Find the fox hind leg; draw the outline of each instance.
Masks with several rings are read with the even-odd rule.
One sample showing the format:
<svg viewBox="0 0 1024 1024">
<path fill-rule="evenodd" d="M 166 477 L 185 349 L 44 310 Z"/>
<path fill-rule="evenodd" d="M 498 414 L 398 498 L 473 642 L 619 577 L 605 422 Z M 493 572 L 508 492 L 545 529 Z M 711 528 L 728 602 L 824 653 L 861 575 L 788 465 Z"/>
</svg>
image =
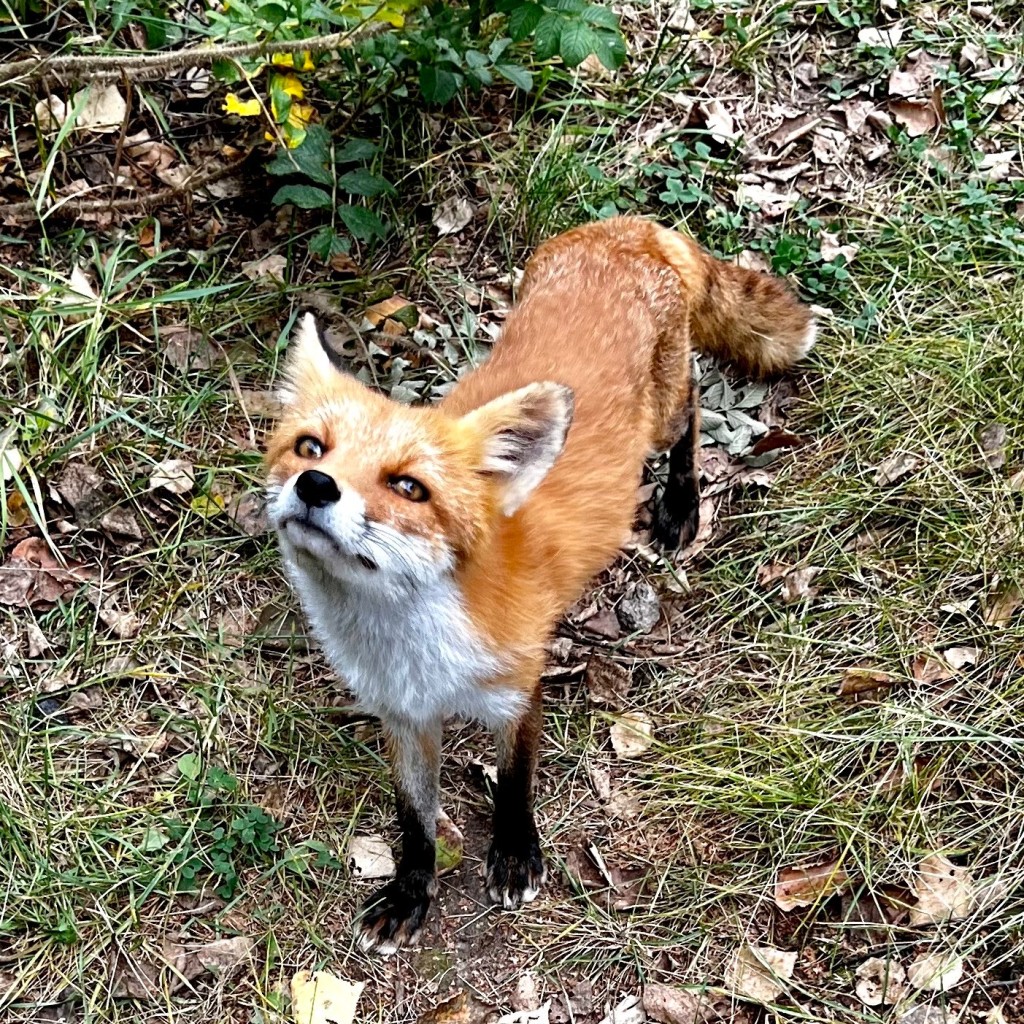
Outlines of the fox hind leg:
<svg viewBox="0 0 1024 1024">
<path fill-rule="evenodd" d="M 700 472 L 700 411 L 698 395 L 691 379 L 687 400 L 683 432 L 670 449 L 668 478 L 664 489 L 656 501 L 652 527 L 654 539 L 667 551 L 686 547 L 696 536 L 699 526 L 700 502 L 699 476 Z"/>
</svg>

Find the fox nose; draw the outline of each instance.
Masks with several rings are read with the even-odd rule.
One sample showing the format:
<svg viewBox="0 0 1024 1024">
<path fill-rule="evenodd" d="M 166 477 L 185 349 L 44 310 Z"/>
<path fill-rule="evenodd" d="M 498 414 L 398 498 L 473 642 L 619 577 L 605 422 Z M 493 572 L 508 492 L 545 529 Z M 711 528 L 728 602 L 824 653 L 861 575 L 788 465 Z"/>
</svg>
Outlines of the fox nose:
<svg viewBox="0 0 1024 1024">
<path fill-rule="evenodd" d="M 341 495 L 335 480 L 331 476 L 316 470 L 308 470 L 301 473 L 295 482 L 295 492 L 299 499 L 311 508 L 319 508 L 338 501 Z"/>
</svg>

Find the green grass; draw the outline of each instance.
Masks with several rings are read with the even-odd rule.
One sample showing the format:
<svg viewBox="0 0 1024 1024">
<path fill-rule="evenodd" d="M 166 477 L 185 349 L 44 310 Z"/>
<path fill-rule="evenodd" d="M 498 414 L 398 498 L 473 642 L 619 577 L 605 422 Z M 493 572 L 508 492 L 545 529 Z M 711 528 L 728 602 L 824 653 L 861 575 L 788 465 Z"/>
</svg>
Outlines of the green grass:
<svg viewBox="0 0 1024 1024">
<path fill-rule="evenodd" d="M 922 950 L 951 950 L 964 959 L 964 980 L 949 994 L 908 998 L 982 1020 L 993 1005 L 1017 1020 L 1024 953 L 1022 619 L 986 622 L 995 594 L 1024 583 L 1024 493 L 1012 480 L 1024 450 L 1024 286 L 1019 183 L 972 178 L 973 150 L 1020 146 L 1019 131 L 981 105 L 969 76 L 948 85 L 949 142 L 961 161 L 948 176 L 929 167 L 919 141 L 894 136 L 884 169 L 853 179 L 841 194 L 815 190 L 770 224 L 733 201 L 745 157 L 681 123 L 676 95 L 701 88 L 702 59 L 652 5 L 634 25 L 634 68 L 614 81 L 552 78 L 532 102 L 494 111 L 484 99 L 438 115 L 445 136 L 410 103 L 387 107 L 386 170 L 402 197 L 386 212 L 400 230 L 376 252 L 357 251 L 363 276 L 334 281 L 307 258 L 303 219 L 274 243 L 288 261 L 285 286 L 249 282 L 240 269 L 254 255 L 229 231 L 204 250 L 176 242 L 152 259 L 125 232 L 28 230 L 3 271 L 0 407 L 24 465 L 3 487 L 4 556 L 43 522 L 59 551 L 101 571 L 102 597 L 139 616 L 138 634 L 119 637 L 81 589 L 37 610 L 0 608 L 0 1020 L 106 1022 L 285 1021 L 287 983 L 296 970 L 321 968 L 369 980 L 359 1019 L 410 1020 L 461 985 L 505 1013 L 521 971 L 535 970 L 547 996 L 576 999 L 577 1019 L 592 1020 L 651 980 L 711 991 L 728 1019 L 759 1021 L 764 1013 L 721 995 L 727 959 L 743 941 L 801 951 L 791 991 L 768 1014 L 774 1020 L 880 1021 L 854 997 L 854 969 L 870 954 L 911 962 Z M 788 426 L 809 442 L 780 461 L 770 490 L 730 493 L 714 540 L 685 570 L 683 594 L 662 568 L 627 556 L 598 589 L 614 600 L 626 579 L 651 578 L 670 612 L 673 655 L 641 644 L 616 651 L 635 674 L 628 706 L 653 718 L 657 742 L 639 761 L 619 761 L 608 746 L 608 711 L 592 704 L 578 674 L 550 682 L 539 808 L 553 880 L 528 911 L 505 916 L 475 903 L 489 797 L 470 762 L 490 759 L 486 737 L 470 726 L 452 729 L 445 769 L 445 807 L 467 834 L 467 862 L 442 888 L 443 925 L 434 918 L 424 951 L 382 963 L 352 949 L 349 919 L 369 886 L 349 875 L 342 850 L 353 833 L 394 835 L 383 754 L 372 725 L 349 714 L 344 691 L 282 617 L 291 606 L 270 539 L 249 537 L 221 506 L 257 486 L 264 421 L 237 397 L 272 384 L 283 326 L 311 290 L 357 321 L 365 297 L 393 287 L 454 328 L 429 359 L 409 356 L 406 379 L 440 383 L 487 345 L 462 287 L 508 273 L 545 236 L 610 207 L 685 225 L 724 256 L 755 248 L 829 312 L 815 353 L 801 370 Z M 695 3 L 697 25 L 720 43 L 722 95 L 757 95 L 787 72 L 810 37 L 847 96 L 862 84 L 884 101 L 886 60 L 834 39 L 836 20 L 799 3 L 735 6 L 736 25 Z M 255 938 L 255 953 L 221 984 L 207 974 L 155 1003 L 123 998 L 114 957 L 157 963 L 164 940 L 200 944 L 236 934 Z M 877 915 L 906 890 L 922 857 L 937 850 L 968 869 L 986 894 L 963 920 L 915 928 Z M 70 463 L 87 460 L 138 524 L 141 540 L 80 528 L 52 494 Z M 837 858 L 852 879 L 849 893 L 784 915 L 771 898 L 779 870 Z M 936 27 L 918 20 L 907 41 L 955 57 L 965 39 L 1020 57 L 1019 47 L 963 16 Z M 608 892 L 572 881 L 581 850 L 592 846 L 610 868 L 644 878 L 635 908 L 610 909 Z M 472 184 L 485 213 L 466 236 L 447 243 L 414 218 Z M 812 597 L 786 605 L 758 571 L 774 563 L 817 569 Z M 170 456 L 194 463 L 196 487 L 181 499 L 148 491 L 152 467 Z M 188 369 L 168 356 L 169 325 L 186 325 L 224 352 Z M 958 647 L 978 648 L 977 661 L 940 680 L 921 679 L 914 660 Z M 1007 427 L 1006 468 L 984 469 L 977 432 L 993 420 Z M 837 695 L 844 673 L 857 666 L 888 674 L 892 685 L 854 698 Z M 860 246 L 852 265 L 826 264 L 819 253 L 822 228 Z M 889 487 L 875 482 L 878 465 L 898 452 L 917 459 L 916 471 Z M 91 274 L 100 302 L 68 297 L 61 287 L 77 262 Z M 665 186 L 667 167 L 702 194 L 685 202 Z M 857 4 L 852 24 L 873 24 L 874 10 Z M 583 981 L 593 985 L 594 1006 L 579 1010 Z M 603 772 L 612 790 L 607 806 L 594 793 Z M 373 368 L 384 380 L 394 366 L 379 356 Z M 51 646 L 37 651 L 33 623 Z"/>
</svg>

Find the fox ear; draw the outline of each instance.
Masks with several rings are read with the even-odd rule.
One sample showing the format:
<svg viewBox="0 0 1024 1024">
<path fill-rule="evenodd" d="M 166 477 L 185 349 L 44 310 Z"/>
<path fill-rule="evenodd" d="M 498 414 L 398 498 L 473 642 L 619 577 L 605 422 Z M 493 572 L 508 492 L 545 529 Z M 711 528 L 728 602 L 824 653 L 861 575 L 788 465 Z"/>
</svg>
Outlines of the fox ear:
<svg viewBox="0 0 1024 1024">
<path fill-rule="evenodd" d="M 285 406 L 293 405 L 308 388 L 339 373 L 330 358 L 321 332 L 313 313 L 307 312 L 301 318 L 293 330 L 284 361 L 283 378 L 278 388 L 278 397 Z"/>
<path fill-rule="evenodd" d="M 466 415 L 464 422 L 485 439 L 479 472 L 498 478 L 502 485 L 502 509 L 506 517 L 514 514 L 544 478 L 562 451 L 573 416 L 574 398 L 571 388 L 551 382 L 539 382 L 503 395 Z"/>
</svg>

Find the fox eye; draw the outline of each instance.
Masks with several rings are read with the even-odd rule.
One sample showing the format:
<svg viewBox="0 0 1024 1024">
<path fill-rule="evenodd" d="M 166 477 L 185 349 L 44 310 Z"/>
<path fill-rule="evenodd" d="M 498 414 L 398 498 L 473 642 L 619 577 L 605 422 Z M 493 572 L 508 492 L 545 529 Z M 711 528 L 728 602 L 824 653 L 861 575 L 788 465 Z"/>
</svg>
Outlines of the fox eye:
<svg viewBox="0 0 1024 1024">
<path fill-rule="evenodd" d="M 295 454 L 303 458 L 310 459 L 318 459 L 322 457 L 324 453 L 324 448 L 321 442 L 314 437 L 308 435 L 304 435 L 297 440 L 294 447 Z"/>
<path fill-rule="evenodd" d="M 408 476 L 392 476 L 388 482 L 389 488 L 402 497 L 414 502 L 425 502 L 429 497 L 429 493 L 426 487 L 416 479 Z"/>
</svg>

